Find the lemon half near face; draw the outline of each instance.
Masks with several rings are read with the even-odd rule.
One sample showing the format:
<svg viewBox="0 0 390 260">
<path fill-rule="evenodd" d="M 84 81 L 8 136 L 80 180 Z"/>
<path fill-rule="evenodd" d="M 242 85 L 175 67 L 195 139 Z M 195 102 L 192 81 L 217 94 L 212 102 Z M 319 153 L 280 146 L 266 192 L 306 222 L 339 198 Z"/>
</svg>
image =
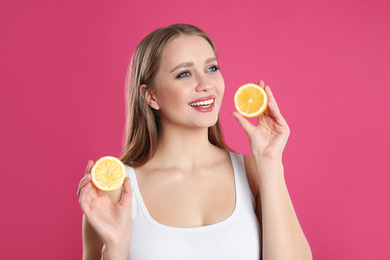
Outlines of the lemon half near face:
<svg viewBox="0 0 390 260">
<path fill-rule="evenodd" d="M 268 103 L 268 98 L 266 93 L 264 89 L 258 85 L 253 83 L 249 83 L 240 87 L 236 92 L 234 97 L 234 101 L 235 107 L 238 112 L 245 117 L 250 118 L 256 117 L 263 113 L 267 107 Z"/>
</svg>

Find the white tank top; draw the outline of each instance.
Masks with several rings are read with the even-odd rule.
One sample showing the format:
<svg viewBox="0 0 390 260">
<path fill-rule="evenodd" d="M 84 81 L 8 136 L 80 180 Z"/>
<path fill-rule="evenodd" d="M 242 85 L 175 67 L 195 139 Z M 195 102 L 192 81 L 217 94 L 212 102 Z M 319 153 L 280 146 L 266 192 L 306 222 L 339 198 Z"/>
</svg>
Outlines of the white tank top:
<svg viewBox="0 0 390 260">
<path fill-rule="evenodd" d="M 133 191 L 132 204 L 132 226 L 129 256 L 130 260 L 234 260 L 240 259 L 251 260 L 260 260 L 260 230 L 257 218 L 255 212 L 255 202 L 247 179 L 243 157 L 241 154 L 230 153 L 232 163 L 234 171 L 236 194 L 236 204 L 233 213 L 226 219 L 218 223 L 200 227 L 188 228 L 179 228 L 167 226 L 159 223 L 151 217 L 145 205 L 138 186 L 136 176 L 133 168 L 126 166 L 128 175 L 130 178 Z"/>
</svg>

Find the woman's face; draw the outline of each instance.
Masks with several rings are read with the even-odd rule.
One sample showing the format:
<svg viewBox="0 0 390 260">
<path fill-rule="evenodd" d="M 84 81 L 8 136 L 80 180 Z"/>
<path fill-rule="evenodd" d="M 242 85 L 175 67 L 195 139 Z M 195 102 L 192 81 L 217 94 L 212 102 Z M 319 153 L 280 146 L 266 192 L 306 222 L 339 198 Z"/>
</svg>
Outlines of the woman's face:
<svg viewBox="0 0 390 260">
<path fill-rule="evenodd" d="M 177 37 L 167 44 L 164 50 L 159 70 L 156 76 L 156 88 L 155 99 L 158 106 L 161 122 L 163 127 L 167 124 L 179 126 L 192 127 L 210 127 L 216 123 L 221 105 L 224 91 L 224 80 L 219 70 L 218 63 L 211 45 L 202 36 L 185 35 Z"/>
</svg>

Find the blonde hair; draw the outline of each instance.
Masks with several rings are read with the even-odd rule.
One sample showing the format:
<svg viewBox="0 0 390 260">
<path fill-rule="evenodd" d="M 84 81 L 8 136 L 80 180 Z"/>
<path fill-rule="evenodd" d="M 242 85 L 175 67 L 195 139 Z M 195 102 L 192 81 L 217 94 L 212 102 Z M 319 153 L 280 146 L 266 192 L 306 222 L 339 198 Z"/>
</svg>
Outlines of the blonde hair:
<svg viewBox="0 0 390 260">
<path fill-rule="evenodd" d="M 159 131 L 160 125 L 158 112 L 150 107 L 141 95 L 140 86 L 144 84 L 146 85 L 145 91 L 149 89 L 154 91 L 155 82 L 155 78 L 160 65 L 163 52 L 166 45 L 172 40 L 181 35 L 196 35 L 205 38 L 210 44 L 214 51 L 216 57 L 218 58 L 218 53 L 215 45 L 209 36 L 202 30 L 192 25 L 186 24 L 175 24 L 170 26 L 157 29 L 145 37 L 136 48 L 133 54 L 126 80 L 126 123 L 123 153 L 121 161 L 130 166 L 135 167 L 143 165 L 152 158 L 157 148 Z M 219 118 L 214 126 L 208 128 L 208 137 L 211 144 L 226 150 L 231 150 L 226 144 L 223 136 Z"/>
</svg>

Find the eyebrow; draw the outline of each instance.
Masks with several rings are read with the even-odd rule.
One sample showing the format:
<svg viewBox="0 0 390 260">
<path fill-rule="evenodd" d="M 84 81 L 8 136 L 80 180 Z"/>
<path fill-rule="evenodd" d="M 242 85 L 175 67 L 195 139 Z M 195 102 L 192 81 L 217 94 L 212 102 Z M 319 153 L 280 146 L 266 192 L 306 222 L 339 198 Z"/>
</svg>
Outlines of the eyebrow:
<svg viewBox="0 0 390 260">
<path fill-rule="evenodd" d="M 170 73 L 171 73 L 176 70 L 180 68 L 190 67 L 194 65 L 194 63 L 192 62 L 186 62 L 181 64 L 180 64 L 172 69 Z M 217 61 L 217 58 L 215 57 L 214 57 L 207 59 L 205 62 L 205 64 L 215 61 Z"/>
</svg>

